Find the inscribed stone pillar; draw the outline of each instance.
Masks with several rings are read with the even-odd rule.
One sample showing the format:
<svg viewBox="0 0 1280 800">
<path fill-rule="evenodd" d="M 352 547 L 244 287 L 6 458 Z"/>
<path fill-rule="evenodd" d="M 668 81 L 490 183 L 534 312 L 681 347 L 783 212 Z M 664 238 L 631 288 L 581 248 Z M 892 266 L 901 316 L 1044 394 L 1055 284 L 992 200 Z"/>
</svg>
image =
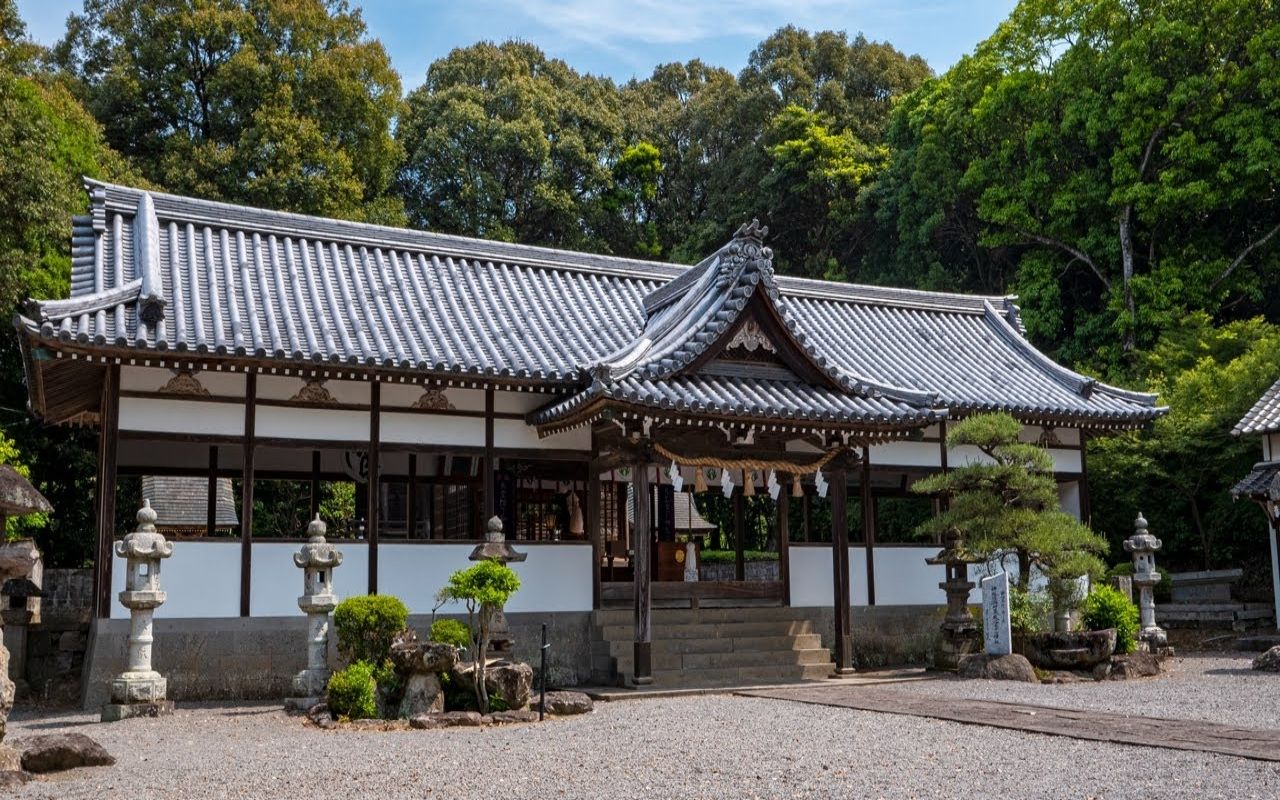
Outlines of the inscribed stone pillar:
<svg viewBox="0 0 1280 800">
<path fill-rule="evenodd" d="M 293 557 L 295 565 L 303 570 L 304 590 L 297 603 L 308 619 L 307 666 L 294 677 L 292 697 L 286 699 L 286 707 L 298 710 L 307 710 L 319 703 L 326 690 L 331 673 L 327 661 L 331 613 L 339 601 L 333 590 L 333 570 L 342 563 L 342 553 L 325 539 L 326 525 L 317 514 L 307 528 L 308 540 Z"/>
<path fill-rule="evenodd" d="M 157 516 L 146 499 L 137 514 L 138 528 L 116 544 L 115 553 L 126 560 L 126 586 L 119 596 L 120 603 L 130 610 L 131 626 L 128 641 L 128 668 L 111 683 L 111 702 L 103 707 L 102 721 L 116 721 L 130 717 L 167 715 L 173 712 L 173 703 L 167 699 L 167 680 L 152 668 L 153 611 L 166 601 L 166 593 L 160 588 L 160 568 L 162 559 L 172 556 L 173 546 L 155 527 Z"/>
</svg>

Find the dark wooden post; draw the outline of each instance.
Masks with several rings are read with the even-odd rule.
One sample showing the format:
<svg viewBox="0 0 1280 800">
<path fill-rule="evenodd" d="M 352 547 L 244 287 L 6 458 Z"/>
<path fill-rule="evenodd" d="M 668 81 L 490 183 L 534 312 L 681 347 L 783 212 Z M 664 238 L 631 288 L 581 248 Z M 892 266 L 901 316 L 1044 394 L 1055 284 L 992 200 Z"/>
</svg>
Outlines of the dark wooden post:
<svg viewBox="0 0 1280 800">
<path fill-rule="evenodd" d="M 208 461 L 207 490 L 206 519 L 206 536 L 211 537 L 215 536 L 217 519 L 217 471 L 219 464 L 219 455 L 218 446 L 209 446 Z"/>
<path fill-rule="evenodd" d="M 119 410 L 119 388 L 120 366 L 115 364 L 107 366 L 104 376 L 101 406 L 99 448 L 99 466 L 97 474 L 97 530 L 94 571 L 94 616 L 104 619 L 110 617 L 112 567 L 115 532 L 115 502 L 117 478 L 117 457 Z"/>
<path fill-rule="evenodd" d="M 594 431 L 592 437 L 591 461 L 586 464 L 587 476 L 586 484 L 585 529 L 592 548 L 592 574 L 593 608 L 597 609 L 601 608 L 601 561 L 604 550 L 603 529 L 601 518 L 602 500 L 601 493 L 602 489 L 598 472 L 593 465 L 599 453 Z"/>
<path fill-rule="evenodd" d="M 745 501 L 744 489 L 740 487 L 735 490 L 733 497 L 733 516 L 735 547 L 735 581 L 745 581 L 744 523 Z"/>
<path fill-rule="evenodd" d="M 850 584 L 848 546 L 847 491 L 847 472 L 842 466 L 832 471 L 829 483 L 829 494 L 832 519 L 832 538 L 834 601 L 834 649 L 835 671 L 838 675 L 852 673 L 852 649 L 850 617 Z"/>
<path fill-rule="evenodd" d="M 409 454 L 408 459 L 408 471 L 406 491 L 406 539 L 413 539 L 416 535 L 418 513 L 417 492 L 417 454 Z"/>
<path fill-rule="evenodd" d="M 1087 432 L 1083 429 L 1079 430 L 1080 443 L 1081 473 L 1079 481 L 1079 504 L 1081 521 L 1087 526 L 1091 526 L 1091 507 L 1088 486 L 1087 451 Z"/>
<path fill-rule="evenodd" d="M 652 537 L 650 519 L 651 510 L 648 465 L 644 460 L 638 460 L 632 468 L 632 482 L 634 497 L 633 571 L 635 636 L 633 656 L 634 684 L 643 685 L 652 684 L 651 637 L 651 543 Z"/>
<path fill-rule="evenodd" d="M 254 472 L 256 424 L 256 372 L 250 371 L 246 373 L 246 387 L 242 471 L 241 504 L 241 561 L 240 616 L 245 617 L 250 616 L 250 600 L 254 489 Z"/>
<path fill-rule="evenodd" d="M 376 377 L 371 381 L 370 394 L 370 429 L 369 438 L 366 525 L 366 537 L 368 549 L 368 594 L 378 594 L 378 571 L 380 475 L 380 384 Z"/>
<path fill-rule="evenodd" d="M 869 458 L 869 446 L 864 446 L 862 453 L 862 462 L 860 471 L 861 485 L 862 525 L 864 536 L 868 605 L 875 606 L 875 584 L 874 557 L 876 533 L 876 507 L 871 485 L 871 470 Z"/>
<path fill-rule="evenodd" d="M 483 494 L 483 524 L 486 525 L 496 512 L 495 481 L 494 444 L 495 437 L 494 432 L 495 398 L 494 389 L 487 389 L 485 395 L 485 428 Z M 511 539 L 516 538 L 516 531 L 505 531 L 506 536 Z"/>
<path fill-rule="evenodd" d="M 790 606 L 789 543 L 790 545 L 789 516 L 790 499 L 787 486 L 784 481 L 784 488 L 779 494 L 777 505 L 777 520 L 779 559 L 779 575 L 782 585 L 782 601 L 785 606 Z"/>
<path fill-rule="evenodd" d="M 321 489 L 320 484 L 321 455 L 319 450 L 313 450 L 311 462 L 310 495 L 310 518 L 313 519 L 317 516 L 319 510 Z"/>
</svg>

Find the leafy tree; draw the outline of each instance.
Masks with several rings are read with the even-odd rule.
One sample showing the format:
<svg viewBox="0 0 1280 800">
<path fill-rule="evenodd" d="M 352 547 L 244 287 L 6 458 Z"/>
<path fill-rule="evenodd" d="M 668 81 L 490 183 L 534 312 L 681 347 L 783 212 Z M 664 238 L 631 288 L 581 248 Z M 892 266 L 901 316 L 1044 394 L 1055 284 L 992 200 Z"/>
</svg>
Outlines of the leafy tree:
<svg viewBox="0 0 1280 800">
<path fill-rule="evenodd" d="M 489 702 L 485 680 L 487 655 L 493 625 L 497 615 L 520 586 L 519 577 L 513 570 L 498 561 L 489 559 L 480 562 L 469 568 L 456 571 L 451 575 L 447 584 L 437 594 L 437 607 L 449 602 L 462 602 L 468 611 L 468 625 L 471 629 L 475 656 L 475 688 L 478 707 L 482 714 L 489 711 Z"/>
<path fill-rule="evenodd" d="M 70 17 L 67 35 L 56 51 L 57 62 L 79 81 L 88 106 L 105 127 L 108 141 L 133 162 L 148 179 L 173 191 L 314 214 L 393 223 L 403 220 L 398 202 L 387 194 L 400 154 L 389 127 L 400 105 L 400 83 L 380 42 L 368 39 L 360 14 L 341 0 L 86 0 L 83 14 Z"/>
<path fill-rule="evenodd" d="M 1018 567 L 1017 586 L 1024 591 L 1028 590 L 1034 567 L 1047 577 L 1055 604 L 1061 609 L 1075 600 L 1075 579 L 1085 575 L 1100 577 L 1105 569 L 1098 557 L 1109 549 L 1106 540 L 1060 509 L 1052 459 L 1045 448 L 1018 440 L 1023 425 L 1006 413 L 967 417 L 950 428 L 947 439 L 948 448 L 974 447 L 986 457 L 915 482 L 912 491 L 947 498 L 950 507 L 920 526 L 920 531 L 938 537 L 948 530 L 959 530 L 970 552 L 985 560 L 1015 557 Z"/>
<path fill-rule="evenodd" d="M 424 84 L 410 94 L 395 135 L 407 154 L 397 181 L 413 226 L 502 240 L 599 250 L 604 245 L 599 233 L 603 201 L 613 185 L 610 164 L 617 160 L 620 132 L 619 95 L 612 81 L 579 74 L 561 61 L 548 58 L 534 45 L 513 41 L 498 45 L 483 43 L 456 50 L 431 65 Z"/>
<path fill-rule="evenodd" d="M 1093 491 L 1095 528 L 1107 532 L 1115 545 L 1131 534 L 1134 516 L 1141 510 L 1164 543 L 1161 557 L 1170 566 L 1186 569 L 1207 569 L 1248 563 L 1267 550 L 1265 520 L 1252 504 L 1232 502 L 1227 490 L 1261 457 L 1256 439 L 1231 437 L 1229 431 L 1274 380 L 1280 359 L 1280 327 L 1257 318 L 1214 327 L 1207 313 L 1194 313 L 1166 333 L 1141 363 L 1142 374 L 1171 411 L 1146 430 L 1091 441 L 1089 448 L 1090 487 Z"/>
</svg>

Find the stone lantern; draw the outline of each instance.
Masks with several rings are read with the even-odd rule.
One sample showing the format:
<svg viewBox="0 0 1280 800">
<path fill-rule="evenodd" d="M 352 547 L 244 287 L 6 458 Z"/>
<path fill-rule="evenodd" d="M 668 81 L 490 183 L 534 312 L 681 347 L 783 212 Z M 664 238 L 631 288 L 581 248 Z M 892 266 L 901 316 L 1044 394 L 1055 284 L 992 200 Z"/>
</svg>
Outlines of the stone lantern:
<svg viewBox="0 0 1280 800">
<path fill-rule="evenodd" d="M 327 660 L 330 621 L 329 616 L 339 601 L 333 590 L 333 570 L 342 563 L 342 553 L 324 538 L 328 528 L 318 515 L 307 526 L 308 540 L 293 557 L 295 565 L 303 570 L 304 591 L 297 601 L 300 608 L 308 617 L 307 667 L 295 676 L 293 683 L 294 696 L 286 700 L 286 707 L 299 710 L 307 710 L 322 700 L 331 674 Z"/>
<path fill-rule="evenodd" d="M 527 553 L 519 553 L 506 542 L 501 518 L 495 515 L 489 519 L 486 528 L 485 542 L 475 547 L 469 557 L 471 561 L 495 560 L 503 564 L 526 561 Z M 511 660 L 513 656 L 514 641 L 503 610 L 498 608 L 493 618 L 489 650 L 483 657 Z"/>
<path fill-rule="evenodd" d="M 941 670 L 957 670 L 960 657 L 977 650 L 977 625 L 968 606 L 969 595 L 975 584 L 968 580 L 967 569 L 969 564 L 979 560 L 965 549 L 960 532 L 950 528 L 943 536 L 943 549 L 934 557 L 926 559 L 927 564 L 945 566 L 945 580 L 938 585 L 947 595 L 947 613 L 941 626 L 942 636 L 935 654 L 934 667 Z"/>
<path fill-rule="evenodd" d="M 167 680 L 152 668 L 153 611 L 165 602 L 166 596 L 160 585 L 161 560 L 172 556 L 173 546 L 154 526 L 158 516 L 145 498 L 137 514 L 138 528 L 115 544 L 115 554 L 127 560 L 125 590 L 119 594 L 119 601 L 130 611 L 131 625 L 128 641 L 128 669 L 113 680 L 111 687 L 111 702 L 103 707 L 102 721 L 115 721 L 136 716 L 159 716 L 173 713 L 173 703 L 167 699 Z"/>
<path fill-rule="evenodd" d="M 1140 512 L 1135 521 L 1135 534 L 1123 542 L 1125 551 L 1132 554 L 1134 569 L 1132 584 L 1139 589 L 1139 603 L 1141 626 L 1139 637 L 1153 654 L 1167 649 L 1167 636 L 1165 631 L 1156 624 L 1153 588 L 1162 579 L 1155 566 L 1154 553 L 1162 547 L 1162 542 L 1148 531 L 1147 521 Z"/>
<path fill-rule="evenodd" d="M 21 516 L 34 513 L 46 513 L 52 511 L 50 504 L 24 477 L 9 465 L 0 465 L 0 586 L 12 579 L 27 578 L 35 573 L 40 563 L 40 555 L 33 541 L 29 539 L 5 542 L 3 534 L 9 516 Z M 0 617 L 0 743 L 4 738 L 8 715 L 12 709 L 15 695 L 15 685 L 10 679 L 10 655 L 4 643 L 3 628 L 3 617 Z M 0 772 L 21 769 L 19 753 L 14 749 L 0 745 Z M 23 658 L 25 647 L 20 647 L 18 657 Z M 23 669 L 19 666 L 14 672 L 21 674 Z"/>
</svg>

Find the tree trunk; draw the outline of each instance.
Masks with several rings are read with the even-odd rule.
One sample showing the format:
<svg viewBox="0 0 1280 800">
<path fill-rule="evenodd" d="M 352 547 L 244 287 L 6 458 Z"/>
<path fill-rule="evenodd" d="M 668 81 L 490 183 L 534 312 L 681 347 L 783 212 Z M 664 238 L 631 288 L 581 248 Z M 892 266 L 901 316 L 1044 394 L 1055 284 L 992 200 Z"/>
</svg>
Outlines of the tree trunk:
<svg viewBox="0 0 1280 800">
<path fill-rule="evenodd" d="M 1124 208 L 1119 221 L 1119 234 L 1122 256 L 1122 284 L 1125 312 L 1128 318 L 1128 325 L 1126 326 L 1122 344 L 1124 353 L 1129 354 L 1135 351 L 1137 319 L 1132 287 L 1134 272 L 1134 248 L 1131 225 L 1132 206 L 1128 205 Z"/>
<path fill-rule="evenodd" d="M 1025 592 L 1029 591 L 1029 583 L 1031 572 L 1031 556 L 1027 551 L 1019 550 L 1017 553 L 1019 573 L 1016 585 Z"/>
<path fill-rule="evenodd" d="M 1203 568 L 1207 570 L 1211 569 L 1210 550 L 1210 543 L 1208 534 L 1204 526 L 1196 497 L 1193 493 L 1188 498 L 1193 521 L 1201 542 L 1201 548 L 1203 555 Z"/>
<path fill-rule="evenodd" d="M 486 685 L 486 672 L 487 660 L 486 656 L 490 638 L 490 628 L 491 612 L 486 608 L 482 608 L 480 612 L 480 633 L 477 644 L 477 651 L 475 655 L 475 681 L 477 704 L 481 714 L 488 714 L 489 704 Z"/>
</svg>

